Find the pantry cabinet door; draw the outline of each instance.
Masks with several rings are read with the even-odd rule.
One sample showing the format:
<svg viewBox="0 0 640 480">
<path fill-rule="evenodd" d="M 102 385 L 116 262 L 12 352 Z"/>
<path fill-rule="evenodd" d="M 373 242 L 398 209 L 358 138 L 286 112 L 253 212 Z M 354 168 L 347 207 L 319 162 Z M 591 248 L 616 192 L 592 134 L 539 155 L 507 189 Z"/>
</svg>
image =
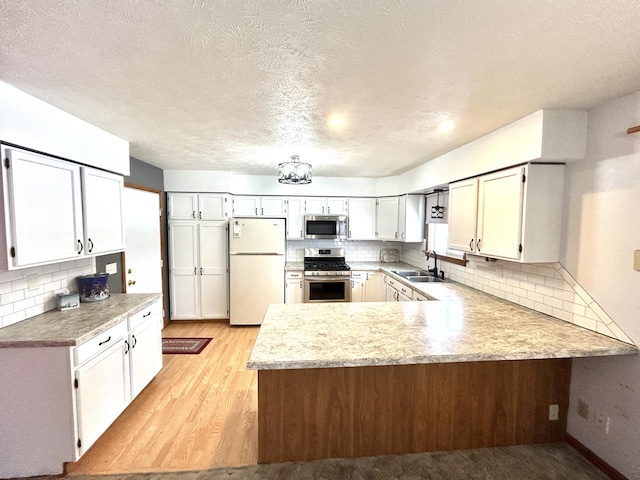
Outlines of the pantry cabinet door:
<svg viewBox="0 0 640 480">
<path fill-rule="evenodd" d="M 2 171 L 6 251 L 2 260 L 3 268 L 9 269 L 79 258 L 83 248 L 83 230 L 80 167 L 74 164 L 16 149 L 2 147 L 3 164 Z"/>
<path fill-rule="evenodd" d="M 82 185 L 84 212 L 85 244 L 85 254 L 94 255 L 117 252 L 125 250 L 125 237 L 122 206 L 122 196 L 124 185 L 124 181 L 122 176 L 82 166 Z"/>
<path fill-rule="evenodd" d="M 523 195 L 524 189 L 524 167 L 517 167 L 481 177 L 479 183 L 478 208 L 478 238 L 476 243 L 477 253 L 487 256 L 515 259 L 520 259 L 521 243 Z"/>
<path fill-rule="evenodd" d="M 196 222 L 171 222 L 169 226 L 169 264 L 170 286 L 171 320 L 191 320 L 200 318 L 199 303 L 199 274 L 197 270 L 198 258 L 197 242 L 198 226 Z"/>
<path fill-rule="evenodd" d="M 200 222 L 199 229 L 199 268 L 201 315 L 201 319 L 213 319 L 228 318 L 228 271 L 227 262 L 228 258 L 227 239 L 227 221 L 213 221 L 211 222 Z"/>
</svg>

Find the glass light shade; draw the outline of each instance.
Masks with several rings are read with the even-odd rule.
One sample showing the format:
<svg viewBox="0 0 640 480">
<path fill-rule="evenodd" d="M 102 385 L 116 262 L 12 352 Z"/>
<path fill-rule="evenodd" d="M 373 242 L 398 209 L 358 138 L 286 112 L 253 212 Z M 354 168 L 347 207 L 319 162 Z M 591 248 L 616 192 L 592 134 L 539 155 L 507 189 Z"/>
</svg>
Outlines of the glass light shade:
<svg viewBox="0 0 640 480">
<path fill-rule="evenodd" d="M 295 155 L 291 155 L 291 162 L 283 162 L 278 165 L 279 170 L 278 173 L 278 182 L 285 184 L 309 184 L 312 180 L 311 165 L 307 163 L 299 162 L 299 156 Z"/>
</svg>

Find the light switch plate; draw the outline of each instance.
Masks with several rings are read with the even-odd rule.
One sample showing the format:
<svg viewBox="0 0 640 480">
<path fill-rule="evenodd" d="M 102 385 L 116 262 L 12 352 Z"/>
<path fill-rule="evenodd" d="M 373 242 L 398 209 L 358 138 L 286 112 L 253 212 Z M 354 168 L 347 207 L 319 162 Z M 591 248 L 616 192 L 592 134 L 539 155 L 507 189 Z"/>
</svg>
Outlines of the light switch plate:
<svg viewBox="0 0 640 480">
<path fill-rule="evenodd" d="M 117 263 L 111 263 L 105 265 L 106 273 L 111 275 L 117 273 Z"/>
<path fill-rule="evenodd" d="M 634 253 L 634 270 L 639 271 L 640 271 L 640 250 L 635 250 Z"/>
</svg>

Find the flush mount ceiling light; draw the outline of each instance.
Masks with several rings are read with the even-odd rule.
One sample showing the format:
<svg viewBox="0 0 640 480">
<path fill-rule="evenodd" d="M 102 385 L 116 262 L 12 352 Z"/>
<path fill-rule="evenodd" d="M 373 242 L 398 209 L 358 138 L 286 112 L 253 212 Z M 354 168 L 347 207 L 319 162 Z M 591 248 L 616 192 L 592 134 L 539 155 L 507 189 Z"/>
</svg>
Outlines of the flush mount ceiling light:
<svg viewBox="0 0 640 480">
<path fill-rule="evenodd" d="M 291 155 L 291 162 L 283 162 L 278 165 L 278 182 L 285 184 L 293 184 L 297 185 L 304 184 L 309 184 L 312 180 L 311 165 L 308 163 L 299 162 L 299 155 Z"/>
</svg>

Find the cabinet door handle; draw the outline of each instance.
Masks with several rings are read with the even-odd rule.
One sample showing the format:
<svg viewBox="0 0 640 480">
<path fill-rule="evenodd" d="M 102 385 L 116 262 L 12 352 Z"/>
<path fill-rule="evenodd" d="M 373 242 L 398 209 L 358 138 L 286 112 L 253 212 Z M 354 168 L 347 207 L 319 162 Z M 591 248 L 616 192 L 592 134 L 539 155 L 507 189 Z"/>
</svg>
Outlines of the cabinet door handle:
<svg viewBox="0 0 640 480">
<path fill-rule="evenodd" d="M 355 283 L 352 279 L 351 284 L 352 282 L 352 289 L 355 288 Z"/>
<path fill-rule="evenodd" d="M 193 211 L 192 212 L 192 218 L 194 218 L 195 220 L 196 216 L 195 210 Z"/>
<path fill-rule="evenodd" d="M 200 211 L 198 215 L 198 218 L 201 219 L 202 219 L 202 212 Z"/>
<path fill-rule="evenodd" d="M 204 274 L 203 273 L 203 270 L 201 266 L 200 271 L 200 275 Z"/>
<path fill-rule="evenodd" d="M 198 268 L 194 267 L 194 275 L 197 275 L 197 269 Z"/>
<path fill-rule="evenodd" d="M 137 340 L 135 336 L 136 335 L 132 335 L 133 345 L 132 343 L 131 348 L 135 348 L 135 347 L 137 344 Z"/>
<path fill-rule="evenodd" d="M 107 343 L 111 340 L 111 336 L 110 336 L 105 340 L 103 341 L 98 343 L 99 346 L 103 346 L 102 345 Z"/>
<path fill-rule="evenodd" d="M 94 245 L 91 239 L 89 237 L 88 240 L 88 252 L 91 253 L 93 251 Z"/>
<path fill-rule="evenodd" d="M 478 239 L 476 245 L 477 251 L 479 252 L 481 251 L 480 247 L 481 239 Z"/>
<path fill-rule="evenodd" d="M 352 235 L 350 230 L 348 233 L 348 238 L 351 238 L 351 234 Z"/>
<path fill-rule="evenodd" d="M 130 350 L 130 346 L 128 341 L 126 339 L 125 342 L 125 352 L 123 353 L 128 354 L 129 350 Z"/>
<path fill-rule="evenodd" d="M 473 245 L 474 239 L 472 238 L 469 243 L 469 247 L 470 251 L 473 251 Z"/>
<path fill-rule="evenodd" d="M 143 318 L 145 318 L 151 315 L 151 311 L 150 310 L 147 314 L 143 314 Z"/>
<path fill-rule="evenodd" d="M 81 241 L 81 240 L 76 241 L 78 242 L 79 249 L 77 253 L 80 254 L 82 253 L 84 247 L 82 242 Z"/>
<path fill-rule="evenodd" d="M 261 208 L 261 216 L 265 215 L 264 214 L 264 208 Z"/>
<path fill-rule="evenodd" d="M 255 211 L 255 216 L 258 216 L 258 210 L 256 206 Z"/>
<path fill-rule="evenodd" d="M 398 234 L 396 231 L 394 236 L 396 240 L 398 238 Z"/>
<path fill-rule="evenodd" d="M 402 232 L 401 235 L 401 240 L 404 240 L 405 232 Z"/>
</svg>

